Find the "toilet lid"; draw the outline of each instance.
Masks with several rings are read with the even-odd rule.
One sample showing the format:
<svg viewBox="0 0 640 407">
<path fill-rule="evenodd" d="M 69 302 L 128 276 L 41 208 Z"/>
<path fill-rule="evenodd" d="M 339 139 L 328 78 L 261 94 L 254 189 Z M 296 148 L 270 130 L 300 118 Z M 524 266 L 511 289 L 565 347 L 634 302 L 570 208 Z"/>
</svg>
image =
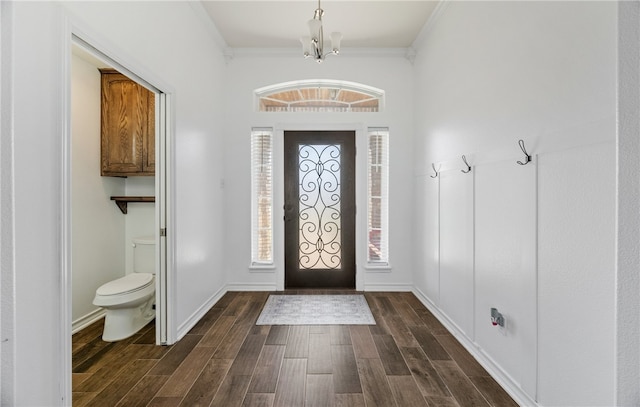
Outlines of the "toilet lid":
<svg viewBox="0 0 640 407">
<path fill-rule="evenodd" d="M 96 294 L 102 296 L 117 295 L 139 290 L 151 284 L 154 275 L 150 273 L 133 273 L 127 275 L 124 277 L 114 280 L 103 285 L 97 289 Z"/>
</svg>

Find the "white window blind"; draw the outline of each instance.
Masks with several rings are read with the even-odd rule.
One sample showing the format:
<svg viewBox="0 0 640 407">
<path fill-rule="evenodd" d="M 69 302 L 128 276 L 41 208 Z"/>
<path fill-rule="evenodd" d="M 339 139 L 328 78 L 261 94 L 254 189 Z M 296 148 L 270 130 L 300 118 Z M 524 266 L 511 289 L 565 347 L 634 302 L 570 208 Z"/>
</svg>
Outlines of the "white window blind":
<svg viewBox="0 0 640 407">
<path fill-rule="evenodd" d="M 273 157 L 273 131 L 269 128 L 253 128 L 251 134 L 251 162 L 252 182 L 251 186 L 252 196 L 252 244 L 251 253 L 253 265 L 269 265 L 273 263 L 273 181 L 272 177 Z"/>
<path fill-rule="evenodd" d="M 388 150 L 389 132 L 387 128 L 368 128 L 368 135 L 368 252 L 367 259 L 368 263 L 378 265 L 387 265 L 389 261 L 388 244 L 388 172 L 389 168 L 388 161 L 389 154 Z"/>
</svg>

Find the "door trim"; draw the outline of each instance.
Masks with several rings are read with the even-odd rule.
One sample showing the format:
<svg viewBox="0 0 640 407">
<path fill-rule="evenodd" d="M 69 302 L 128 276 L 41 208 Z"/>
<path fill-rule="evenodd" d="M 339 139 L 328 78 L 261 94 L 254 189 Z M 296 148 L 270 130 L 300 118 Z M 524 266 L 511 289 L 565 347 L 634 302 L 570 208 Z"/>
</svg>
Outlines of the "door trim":
<svg viewBox="0 0 640 407">
<path fill-rule="evenodd" d="M 285 239 L 284 224 L 284 136 L 284 131 L 355 131 L 356 154 L 355 171 L 356 180 L 355 201 L 356 206 L 355 225 L 356 291 L 364 291 L 366 273 L 364 267 L 366 260 L 367 247 L 366 236 L 367 158 L 365 153 L 358 154 L 358 152 L 367 152 L 367 126 L 363 123 L 338 123 L 334 124 L 320 123 L 279 123 L 274 126 L 274 144 L 273 148 L 274 178 L 273 216 L 274 222 L 274 258 L 276 291 L 283 291 L 285 287 L 284 250 Z"/>
<path fill-rule="evenodd" d="M 176 341 L 177 333 L 175 320 L 176 308 L 175 245 L 173 235 L 175 214 L 174 209 L 175 195 L 171 187 L 175 178 L 173 149 L 175 129 L 175 108 L 171 102 L 175 90 L 121 51 L 115 49 L 79 21 L 65 14 L 61 41 L 62 49 L 60 50 L 64 63 L 61 70 L 62 95 L 61 114 L 62 134 L 60 172 L 62 187 L 60 233 L 61 243 L 60 310 L 61 314 L 59 331 L 61 347 L 59 369 L 61 399 L 65 405 L 71 405 L 71 365 L 72 355 L 71 338 L 72 334 L 71 257 L 72 244 L 71 227 L 71 75 L 72 44 L 78 45 L 86 49 L 138 83 L 155 93 L 160 102 L 156 104 L 156 232 L 156 269 L 159 274 L 156 284 L 156 301 L 162 313 L 156 335 L 156 343 L 161 344 L 171 344 Z M 160 228 L 165 228 L 167 236 L 160 236 Z"/>
<path fill-rule="evenodd" d="M 284 160 L 285 168 L 284 179 L 290 183 L 285 190 L 285 202 L 289 199 L 291 214 L 285 216 L 285 235 L 289 238 L 285 239 L 285 288 L 307 287 L 312 288 L 355 288 L 355 217 L 356 213 L 355 196 L 355 164 L 355 131 L 284 131 L 285 143 Z M 303 271 L 300 265 L 301 235 L 300 231 L 305 228 L 301 225 L 302 181 L 300 177 L 300 147 L 305 146 L 311 148 L 314 152 L 318 152 L 313 146 L 322 146 L 326 149 L 336 145 L 341 146 L 339 151 L 340 175 L 338 181 L 339 209 L 337 209 L 340 221 L 335 224 L 335 228 L 338 232 L 340 267 L 332 268 L 325 263 L 326 259 L 322 255 L 318 260 L 325 266 L 313 271 Z M 327 180 L 317 184 L 317 195 L 326 209 L 336 209 L 323 199 Z M 332 164 L 326 164 L 324 173 L 332 173 Z M 327 241 L 325 248 L 333 247 L 333 241 Z M 309 168 L 307 174 L 317 170 L 317 165 L 314 169 Z M 307 194 L 305 189 L 304 195 L 311 195 L 315 200 L 314 193 Z M 320 216 L 326 225 L 328 219 Z M 321 158 L 329 158 L 322 153 Z M 306 208 L 316 208 L 315 204 Z M 329 154 L 330 158 L 335 158 L 333 154 Z M 317 173 L 316 177 L 321 177 L 321 173 Z M 324 227 L 319 229 L 328 232 Z M 325 236 L 331 237 L 331 232 Z"/>
</svg>

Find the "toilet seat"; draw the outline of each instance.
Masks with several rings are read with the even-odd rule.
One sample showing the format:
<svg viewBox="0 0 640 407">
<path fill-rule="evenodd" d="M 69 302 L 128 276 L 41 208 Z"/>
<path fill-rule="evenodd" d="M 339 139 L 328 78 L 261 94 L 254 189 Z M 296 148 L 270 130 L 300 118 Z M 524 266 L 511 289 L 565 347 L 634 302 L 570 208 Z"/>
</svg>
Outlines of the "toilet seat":
<svg viewBox="0 0 640 407">
<path fill-rule="evenodd" d="M 128 294 L 144 289 L 152 284 L 154 278 L 153 274 L 147 273 L 132 273 L 125 276 L 109 282 L 99 287 L 96 291 L 96 296 L 112 296 Z"/>
</svg>

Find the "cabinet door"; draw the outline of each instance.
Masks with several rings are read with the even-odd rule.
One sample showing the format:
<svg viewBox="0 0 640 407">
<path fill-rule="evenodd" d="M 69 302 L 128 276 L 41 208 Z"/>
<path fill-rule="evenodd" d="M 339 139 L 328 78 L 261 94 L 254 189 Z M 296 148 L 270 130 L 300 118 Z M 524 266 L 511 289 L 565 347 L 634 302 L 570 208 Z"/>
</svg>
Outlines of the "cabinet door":
<svg viewBox="0 0 640 407">
<path fill-rule="evenodd" d="M 153 106 L 152 93 L 120 73 L 102 73 L 102 115 L 101 126 L 102 130 L 101 153 L 101 175 L 121 176 L 134 175 L 145 175 L 145 158 L 149 153 L 145 151 L 148 145 L 155 147 L 153 131 L 154 114 L 150 116 L 149 107 Z M 154 148 L 149 156 L 154 157 Z M 149 175 L 153 175 L 153 169 Z M 152 167 L 155 159 L 151 163 Z"/>
<path fill-rule="evenodd" d="M 146 121 L 147 125 L 147 131 L 144 138 L 143 159 L 143 172 L 147 175 L 155 175 L 155 94 L 145 89 L 142 89 L 148 94 L 147 117 Z"/>
</svg>

